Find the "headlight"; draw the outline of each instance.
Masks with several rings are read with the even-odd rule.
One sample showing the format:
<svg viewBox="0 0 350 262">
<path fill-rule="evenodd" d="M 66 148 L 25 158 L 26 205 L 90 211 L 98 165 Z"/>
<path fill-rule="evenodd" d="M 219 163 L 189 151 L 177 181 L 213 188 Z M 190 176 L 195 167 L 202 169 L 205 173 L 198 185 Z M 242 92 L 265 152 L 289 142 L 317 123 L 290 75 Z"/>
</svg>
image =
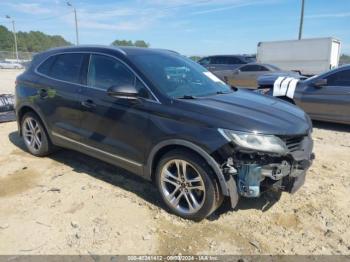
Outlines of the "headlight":
<svg viewBox="0 0 350 262">
<path fill-rule="evenodd" d="M 219 132 L 229 141 L 234 143 L 239 146 L 243 148 L 255 150 L 265 152 L 281 154 L 286 154 L 288 150 L 285 143 L 279 138 L 273 135 L 265 135 L 250 133 L 241 132 L 223 129 L 218 129 Z"/>
</svg>

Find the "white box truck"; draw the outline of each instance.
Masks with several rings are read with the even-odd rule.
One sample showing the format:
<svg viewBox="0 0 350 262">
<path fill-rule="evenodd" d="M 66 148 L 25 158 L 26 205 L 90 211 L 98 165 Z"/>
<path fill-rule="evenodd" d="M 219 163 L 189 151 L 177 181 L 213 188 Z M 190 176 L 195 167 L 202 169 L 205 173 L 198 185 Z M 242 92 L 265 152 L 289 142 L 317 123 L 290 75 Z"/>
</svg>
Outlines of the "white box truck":
<svg viewBox="0 0 350 262">
<path fill-rule="evenodd" d="M 270 42 L 262 42 L 258 43 L 257 52 L 257 61 L 261 63 L 266 63 L 275 65 L 279 67 L 283 70 L 289 70 L 299 72 L 304 75 L 316 75 L 334 68 L 338 66 L 339 61 L 341 44 L 339 40 L 330 37 L 328 38 L 317 38 L 297 40 L 276 41 Z"/>
</svg>

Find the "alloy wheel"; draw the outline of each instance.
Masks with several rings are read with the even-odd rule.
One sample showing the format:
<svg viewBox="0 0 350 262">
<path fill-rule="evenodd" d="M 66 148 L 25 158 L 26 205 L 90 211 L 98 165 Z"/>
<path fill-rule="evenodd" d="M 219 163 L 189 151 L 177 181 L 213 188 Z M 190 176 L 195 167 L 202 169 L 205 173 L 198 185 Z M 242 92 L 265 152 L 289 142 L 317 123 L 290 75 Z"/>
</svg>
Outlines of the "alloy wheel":
<svg viewBox="0 0 350 262">
<path fill-rule="evenodd" d="M 35 152 L 37 152 L 41 149 L 42 143 L 42 131 L 40 126 L 36 120 L 35 119 L 31 117 L 27 117 L 24 121 L 23 126 L 23 134 L 24 140 L 26 144 L 29 148 Z"/>
<path fill-rule="evenodd" d="M 166 200 L 172 207 L 176 209 L 180 212 L 186 214 L 191 214 L 195 213 L 199 211 L 203 205 L 205 200 L 205 187 L 204 182 L 200 174 L 193 165 L 186 161 L 178 159 L 174 159 L 167 162 L 163 167 L 161 171 L 161 177 L 160 177 L 162 192 Z"/>
</svg>

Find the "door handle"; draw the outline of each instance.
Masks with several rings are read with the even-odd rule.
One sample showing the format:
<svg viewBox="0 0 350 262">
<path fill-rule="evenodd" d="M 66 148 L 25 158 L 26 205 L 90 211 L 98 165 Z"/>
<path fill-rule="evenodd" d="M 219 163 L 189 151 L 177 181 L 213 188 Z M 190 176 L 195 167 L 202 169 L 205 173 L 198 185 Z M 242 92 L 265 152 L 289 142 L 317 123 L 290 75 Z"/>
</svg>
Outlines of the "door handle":
<svg viewBox="0 0 350 262">
<path fill-rule="evenodd" d="M 41 98 L 47 98 L 48 96 L 48 91 L 45 89 L 43 88 L 39 90 L 38 93 Z"/>
<path fill-rule="evenodd" d="M 86 100 L 82 102 L 81 103 L 82 106 L 87 108 L 91 109 L 96 107 L 96 105 L 91 99 L 87 99 L 89 100 Z"/>
</svg>

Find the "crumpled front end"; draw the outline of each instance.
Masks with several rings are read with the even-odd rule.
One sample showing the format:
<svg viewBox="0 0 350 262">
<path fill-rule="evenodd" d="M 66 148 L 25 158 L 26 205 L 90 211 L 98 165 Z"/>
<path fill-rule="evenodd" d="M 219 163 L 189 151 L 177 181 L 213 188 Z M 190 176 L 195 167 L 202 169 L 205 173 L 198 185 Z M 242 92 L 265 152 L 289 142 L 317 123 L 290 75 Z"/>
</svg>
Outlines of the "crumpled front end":
<svg viewBox="0 0 350 262">
<path fill-rule="evenodd" d="M 285 143 L 289 153 L 283 155 L 238 149 L 234 145 L 230 144 L 221 149 L 219 153 L 221 156 L 226 155 L 227 159 L 222 165 L 223 172 L 228 181 L 233 177 L 237 188 L 236 192 L 241 196 L 251 198 L 259 197 L 265 191 L 273 189 L 293 193 L 297 191 L 304 183 L 307 170 L 311 166 L 312 162 L 315 157 L 312 152 L 313 148 L 313 142 L 310 134 L 302 136 L 292 136 L 280 137 Z M 231 204 L 235 206 L 236 202 Z"/>
</svg>

